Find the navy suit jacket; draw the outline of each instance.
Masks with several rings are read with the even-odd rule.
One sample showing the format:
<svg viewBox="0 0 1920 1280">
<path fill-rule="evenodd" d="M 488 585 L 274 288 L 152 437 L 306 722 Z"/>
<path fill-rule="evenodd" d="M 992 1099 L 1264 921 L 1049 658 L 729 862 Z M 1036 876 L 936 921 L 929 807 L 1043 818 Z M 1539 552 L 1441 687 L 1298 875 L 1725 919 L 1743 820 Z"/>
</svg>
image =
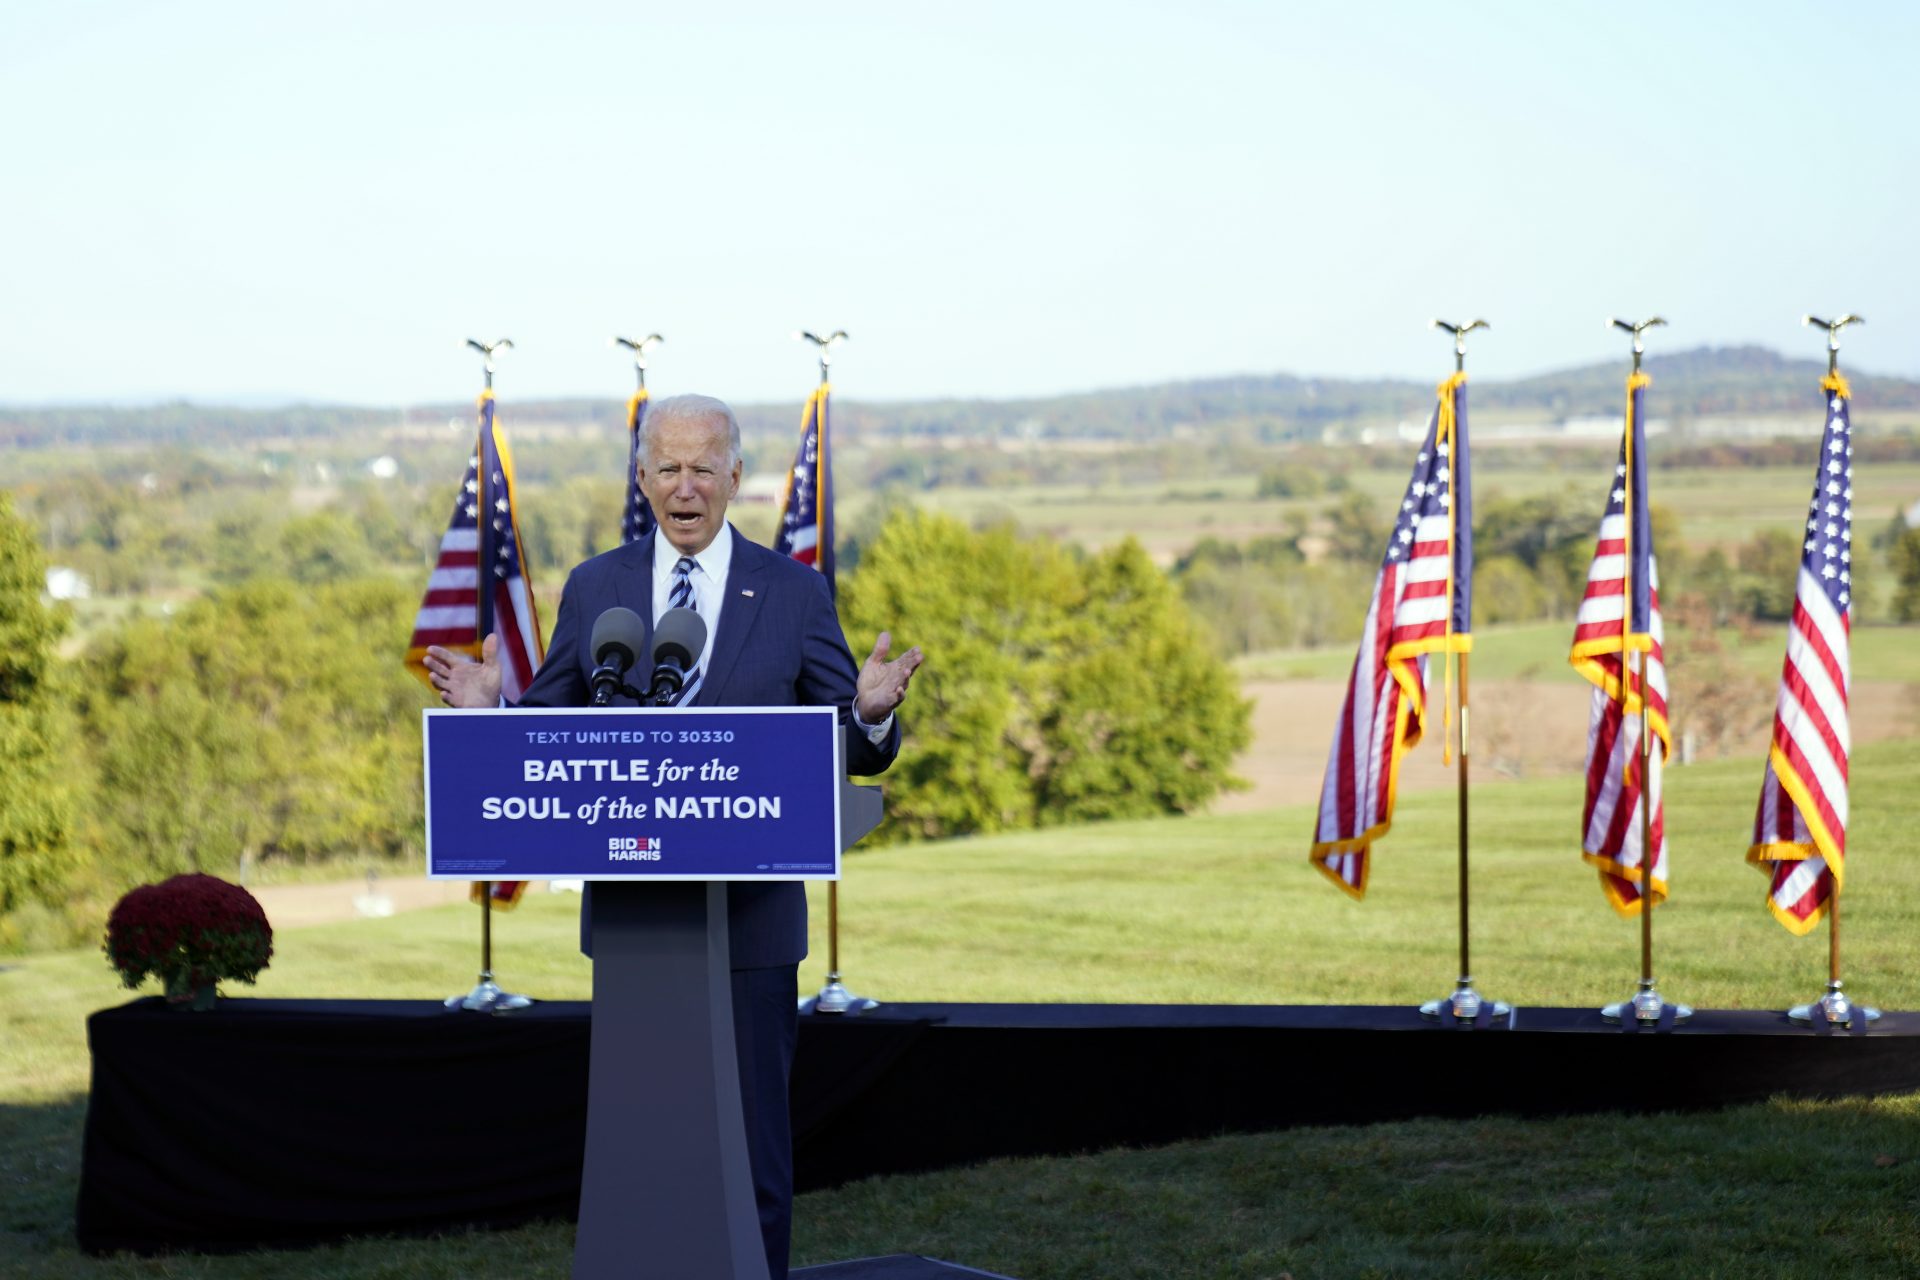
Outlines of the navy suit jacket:
<svg viewBox="0 0 1920 1280">
<path fill-rule="evenodd" d="M 901 730 L 897 715 L 886 741 L 877 747 L 851 721 L 857 674 L 824 577 L 816 570 L 748 541 L 728 525 L 725 532 L 734 542 L 723 606 L 693 706 L 761 706 L 828 705 L 838 707 L 846 736 L 848 770 L 857 776 L 886 770 L 898 752 Z M 595 620 L 608 608 L 624 605 L 650 624 L 653 614 L 653 562 L 655 533 L 579 564 L 567 580 L 545 660 L 519 705 L 543 707 L 583 707 L 591 702 L 591 634 Z M 735 969 L 797 964 L 808 953 L 805 887 L 800 882 L 738 882 L 729 886 L 730 962 Z M 582 950 L 590 954 L 590 888 L 582 912 Z M 618 705 L 635 705 L 631 699 L 615 699 Z"/>
</svg>

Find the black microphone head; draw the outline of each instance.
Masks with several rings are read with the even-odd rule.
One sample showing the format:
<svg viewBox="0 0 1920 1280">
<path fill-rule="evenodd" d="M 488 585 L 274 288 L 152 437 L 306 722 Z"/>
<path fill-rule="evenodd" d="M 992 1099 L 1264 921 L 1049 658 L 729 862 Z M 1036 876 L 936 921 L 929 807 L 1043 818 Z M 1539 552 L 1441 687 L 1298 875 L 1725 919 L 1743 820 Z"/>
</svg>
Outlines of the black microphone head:
<svg viewBox="0 0 1920 1280">
<path fill-rule="evenodd" d="M 706 644 L 707 628 L 704 618 L 692 608 L 671 608 L 662 616 L 654 631 L 652 647 L 653 662 L 656 667 L 670 663 L 677 665 L 682 672 L 689 671 Z"/>
<path fill-rule="evenodd" d="M 640 616 L 628 608 L 616 606 L 601 613 L 594 623 L 590 642 L 595 664 L 602 666 L 612 666 L 623 672 L 631 668 L 644 648 L 646 628 Z"/>
</svg>

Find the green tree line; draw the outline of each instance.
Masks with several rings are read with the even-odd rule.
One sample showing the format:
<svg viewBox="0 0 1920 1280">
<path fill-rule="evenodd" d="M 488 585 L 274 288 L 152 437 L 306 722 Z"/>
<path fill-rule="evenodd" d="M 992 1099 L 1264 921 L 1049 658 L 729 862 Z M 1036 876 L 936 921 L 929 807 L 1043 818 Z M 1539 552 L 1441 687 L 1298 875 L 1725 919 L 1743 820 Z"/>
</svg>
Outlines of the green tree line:
<svg viewBox="0 0 1920 1280">
<path fill-rule="evenodd" d="M 306 585 L 284 577 L 258 577 L 214 590 L 170 614 L 137 615 L 98 637 L 71 660 L 56 656 L 67 615 L 41 601 L 45 561 L 27 528 L 0 493 L 0 785 L 0 950 L 72 940 L 94 929 L 115 896 L 137 884 L 196 869 L 234 877 L 248 865 L 317 862 L 345 857 L 393 859 L 417 852 L 421 838 L 418 715 L 425 693 L 400 664 L 418 592 L 388 577 L 346 578 Z"/>
<path fill-rule="evenodd" d="M 0 525 L 0 948 L 73 925 L 130 884 L 183 868 L 216 871 L 419 853 L 417 687 L 397 661 L 447 514 L 451 485 L 395 483 L 280 455 L 221 460 L 186 450 L 145 449 L 42 470 L 10 491 Z M 856 646 L 883 627 L 932 654 L 906 721 L 914 739 L 888 784 L 894 807 L 885 838 L 911 839 L 1194 808 L 1231 782 L 1228 765 L 1246 737 L 1246 714 L 1219 659 L 1274 648 L 1351 644 L 1386 541 L 1390 511 L 1349 483 L 1349 468 L 1405 462 L 1309 447 L 1264 463 L 1255 488 L 1285 512 L 1282 533 L 1245 540 L 1203 539 L 1163 573 L 1130 541 L 1090 554 L 1000 524 L 979 529 L 912 510 L 903 494 L 870 507 L 842 544 L 842 611 Z M 1572 616 L 1583 589 L 1596 518 L 1588 485 L 1512 498 L 1487 485 L 1476 516 L 1476 620 L 1483 625 Z M 1728 548 L 1690 549 L 1658 506 L 1655 530 L 1675 650 L 1715 661 L 1715 628 L 1788 616 L 1800 545 L 1789 532 L 1762 532 Z M 522 493 L 521 536 L 549 594 L 563 568 L 616 542 L 621 492 L 600 465 Z M 1862 617 L 1920 619 L 1920 534 L 1898 519 L 1855 540 Z M 75 615 L 40 598 L 48 558 L 92 574 L 101 595 Z"/>
<path fill-rule="evenodd" d="M 1315 524 L 1300 516 L 1289 533 L 1239 542 L 1204 538 L 1176 562 L 1172 572 L 1185 600 L 1230 654 L 1334 644 L 1349 634 L 1363 616 L 1390 527 L 1387 508 L 1349 490 Z M 1598 525 L 1589 490 L 1571 484 L 1558 492 L 1515 498 L 1494 494 L 1480 503 L 1475 516 L 1474 610 L 1477 625 L 1572 618 L 1583 595 Z M 1662 595 L 1670 614 L 1678 607 L 1700 628 L 1785 620 L 1791 616 L 1802 545 L 1793 532 L 1762 529 L 1734 548 L 1692 548 L 1680 536 L 1676 513 L 1656 502 L 1651 514 Z M 1889 526 L 1855 539 L 1853 569 L 1856 581 L 1855 618 L 1904 622 L 1920 619 L 1920 532 L 1897 517 Z M 1891 598 L 1880 604 L 1874 578 L 1889 573 Z"/>
<path fill-rule="evenodd" d="M 187 870 L 239 877 L 248 868 L 411 860 L 421 854 L 420 711 L 430 697 L 401 664 L 423 577 L 363 573 L 340 513 L 320 512 L 282 525 L 282 550 L 265 571 L 223 582 L 171 611 L 138 613 L 98 632 L 69 659 L 58 656 L 68 615 L 41 599 L 46 559 L 32 530 L 0 493 L 0 840 L 0 951 L 69 942 L 95 933 L 108 905 L 129 887 Z M 1162 571 L 1131 541 L 1094 556 L 1023 537 L 1009 526 L 983 530 L 905 510 L 880 525 L 855 572 L 842 576 L 843 616 L 856 638 L 891 628 L 901 648 L 918 643 L 930 656 L 904 720 L 909 741 L 889 784 L 890 818 L 879 839 L 912 839 L 1192 810 L 1233 782 L 1228 765 L 1249 739 L 1249 710 Z"/>
</svg>

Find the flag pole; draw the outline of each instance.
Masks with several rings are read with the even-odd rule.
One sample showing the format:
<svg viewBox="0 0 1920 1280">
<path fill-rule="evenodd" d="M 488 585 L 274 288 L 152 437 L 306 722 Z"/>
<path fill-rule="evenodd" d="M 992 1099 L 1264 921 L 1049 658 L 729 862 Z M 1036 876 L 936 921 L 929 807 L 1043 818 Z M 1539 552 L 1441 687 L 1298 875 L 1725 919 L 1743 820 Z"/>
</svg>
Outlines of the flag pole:
<svg viewBox="0 0 1920 1280">
<path fill-rule="evenodd" d="M 621 336 L 615 336 L 609 339 L 609 346 L 623 347 L 632 353 L 637 383 L 637 394 L 644 395 L 647 391 L 646 383 L 647 355 L 651 348 L 664 342 L 664 338 L 659 333 L 651 333 L 638 341 Z"/>
<path fill-rule="evenodd" d="M 1646 648 L 1635 651 L 1622 644 L 1622 678 L 1635 669 L 1640 700 L 1640 736 L 1637 762 L 1640 793 L 1640 912 L 1641 976 L 1632 1000 L 1606 1005 L 1601 1012 L 1605 1021 L 1622 1023 L 1630 1013 L 1636 1024 L 1658 1024 L 1665 1009 L 1673 1009 L 1673 1023 L 1678 1026 L 1692 1018 L 1692 1007 L 1676 1003 L 1669 1005 L 1658 992 L 1653 970 L 1653 884 L 1657 855 L 1652 836 L 1652 741 L 1649 682 L 1651 637 Z M 1628 449 L 1633 449 L 1632 433 L 1642 429 L 1634 399 L 1633 382 L 1641 376 L 1645 329 L 1666 324 L 1658 315 L 1636 323 L 1610 318 L 1607 327 L 1621 329 L 1632 336 L 1633 363 L 1628 402 Z M 1629 508 L 1625 531 L 1628 544 L 1623 571 L 1627 584 L 1623 623 L 1623 640 L 1633 638 L 1632 607 L 1638 590 L 1632 580 L 1638 552 L 1632 547 L 1633 527 L 1640 513 Z M 1647 471 L 1644 456 L 1636 458 L 1633 465 L 1644 475 Z M 1634 475 L 1626 476 L 1627 492 L 1632 495 Z M 1652 583 L 1646 586 L 1651 598 Z"/>
<path fill-rule="evenodd" d="M 1509 1016 L 1512 1007 L 1505 1001 L 1486 1001 L 1473 986 L 1470 940 L 1469 708 L 1467 651 L 1453 652 L 1451 647 L 1440 655 L 1443 663 L 1458 662 L 1457 882 L 1459 974 L 1454 991 L 1445 997 L 1423 1003 L 1419 1013 L 1430 1022 L 1448 1017 L 1471 1026 L 1484 1011 L 1497 1018 Z M 1429 327 L 1445 330 L 1453 339 L 1456 378 L 1463 377 L 1467 334 L 1491 326 L 1482 318 L 1460 326 L 1435 318 Z M 1451 442 L 1455 478 L 1453 513 L 1459 513 L 1471 494 L 1463 495 L 1458 444 Z M 1446 395 L 1458 397 L 1458 385 L 1447 389 Z M 1450 557 L 1449 573 L 1458 570 Z M 1451 591 L 1448 610 L 1454 607 Z"/>
<path fill-rule="evenodd" d="M 854 994 L 843 982 L 839 963 L 839 881 L 828 881 L 828 971 L 825 984 L 816 995 L 800 1000 L 801 1007 L 822 1014 L 858 1013 L 876 1007 L 879 1001 Z M 835 345 L 850 338 L 845 330 L 836 330 L 824 338 L 804 329 L 794 336 L 813 345 L 818 359 L 820 378 L 816 395 L 824 400 L 818 411 L 824 413 L 824 401 L 830 382 L 830 369 Z M 829 563 L 832 526 L 825 489 L 823 485 L 815 490 L 819 496 L 820 548 L 816 562 L 823 566 Z M 825 472 L 829 447 L 824 423 L 820 423 L 819 466 Z"/>
<path fill-rule="evenodd" d="M 1641 965 L 1640 992 L 1654 991 L 1653 948 L 1653 872 L 1657 861 L 1651 829 L 1652 791 L 1650 772 L 1652 757 L 1648 686 L 1649 650 L 1637 654 L 1641 695 L 1639 752 L 1641 859 L 1642 878 L 1640 904 Z M 1638 1014 L 1640 1001 L 1636 996 L 1635 1007 Z M 1654 1019 L 1658 1017 L 1658 1004 L 1654 1007 Z"/>
<path fill-rule="evenodd" d="M 1844 993 L 1841 975 L 1840 910 L 1841 895 L 1839 883 L 1836 878 L 1832 883 L 1828 908 L 1829 938 L 1829 980 L 1826 990 L 1817 1001 L 1790 1008 L 1787 1015 L 1790 1020 L 1801 1025 L 1812 1025 L 1819 1022 L 1842 1026 L 1851 1026 L 1856 1016 L 1869 1025 L 1879 1020 L 1883 1014 L 1878 1008 L 1856 1004 Z"/>
<path fill-rule="evenodd" d="M 476 521 L 476 641 L 482 645 L 495 628 L 492 592 L 488 577 L 493 559 L 491 474 L 487 461 L 486 441 L 483 430 L 476 439 L 477 516 Z M 446 1008 L 485 1012 L 497 1012 L 528 1007 L 534 1002 L 529 997 L 503 991 L 494 980 L 492 952 L 492 919 L 493 881 L 478 881 L 481 918 L 481 964 L 476 986 L 469 992 L 448 997 L 443 1003 Z M 513 348 L 512 340 L 502 337 L 489 344 L 468 338 L 465 345 L 483 355 L 484 381 L 483 401 L 491 398 L 497 354 Z"/>
<path fill-rule="evenodd" d="M 1869 1025 L 1882 1017 L 1879 1009 L 1853 1003 L 1843 990 L 1841 971 L 1840 915 L 1842 888 L 1840 879 L 1829 864 L 1826 872 L 1830 884 L 1828 908 L 1829 940 L 1829 981 L 1823 995 L 1817 1001 L 1789 1008 L 1788 1018 L 1796 1023 L 1808 1026 L 1820 1020 L 1833 1025 L 1850 1026 L 1856 1014 Z M 1810 315 L 1802 316 L 1802 326 L 1820 326 L 1827 330 L 1828 384 L 1839 384 L 1837 361 L 1840 333 L 1849 324 L 1864 323 L 1864 317 L 1849 313 L 1831 321 Z"/>
<path fill-rule="evenodd" d="M 628 450 L 621 529 L 622 544 L 630 544 L 645 538 L 656 526 L 651 507 L 639 481 L 641 429 L 648 406 L 647 374 L 650 350 L 663 343 L 664 337 L 656 332 L 637 340 L 617 335 L 609 339 L 609 347 L 623 348 L 631 353 L 637 386 L 627 405 Z"/>
</svg>

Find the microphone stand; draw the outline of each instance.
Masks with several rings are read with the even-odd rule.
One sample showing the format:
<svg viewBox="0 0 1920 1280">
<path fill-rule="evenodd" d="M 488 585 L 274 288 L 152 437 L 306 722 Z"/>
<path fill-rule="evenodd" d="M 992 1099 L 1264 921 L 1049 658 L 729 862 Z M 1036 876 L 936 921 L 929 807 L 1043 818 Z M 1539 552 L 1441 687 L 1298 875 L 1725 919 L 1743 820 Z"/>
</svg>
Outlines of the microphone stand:
<svg viewBox="0 0 1920 1280">
<path fill-rule="evenodd" d="M 593 691 L 590 705 L 594 707 L 610 706 L 615 695 L 631 698 L 637 702 L 642 701 L 642 694 L 624 681 L 625 669 L 611 664 L 606 664 L 596 669 L 590 678 Z"/>
<path fill-rule="evenodd" d="M 685 688 L 687 671 L 675 661 L 670 659 L 656 664 L 649 691 L 643 700 L 656 707 L 665 707 L 673 705 L 673 700 Z M 629 691 L 637 699 L 641 698 L 638 693 Z"/>
<path fill-rule="evenodd" d="M 594 707 L 610 706 L 615 696 L 623 696 L 643 705 L 662 707 L 669 706 L 684 686 L 684 673 L 669 665 L 656 668 L 649 690 L 644 693 L 624 680 L 626 668 L 609 663 L 597 668 L 589 679 L 593 690 L 590 705 Z"/>
</svg>

